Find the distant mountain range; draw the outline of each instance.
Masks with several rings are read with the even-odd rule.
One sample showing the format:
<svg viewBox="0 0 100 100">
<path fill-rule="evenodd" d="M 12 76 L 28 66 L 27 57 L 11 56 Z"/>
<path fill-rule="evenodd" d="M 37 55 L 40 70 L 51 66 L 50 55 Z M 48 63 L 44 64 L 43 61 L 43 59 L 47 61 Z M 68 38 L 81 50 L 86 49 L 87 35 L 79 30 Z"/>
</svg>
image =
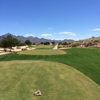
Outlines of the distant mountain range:
<svg viewBox="0 0 100 100">
<path fill-rule="evenodd" d="M 8 33 L 7 34 L 0 36 L 0 40 L 4 37 L 10 34 L 11 35 L 15 38 L 22 42 L 26 42 L 24 41 L 29 40 L 33 43 L 37 43 L 46 42 L 50 42 L 54 41 L 55 43 L 64 42 L 73 42 L 75 40 L 70 39 L 58 40 L 54 40 L 42 38 L 34 37 L 30 36 L 28 37 L 20 36 L 16 36 L 12 34 Z"/>
</svg>

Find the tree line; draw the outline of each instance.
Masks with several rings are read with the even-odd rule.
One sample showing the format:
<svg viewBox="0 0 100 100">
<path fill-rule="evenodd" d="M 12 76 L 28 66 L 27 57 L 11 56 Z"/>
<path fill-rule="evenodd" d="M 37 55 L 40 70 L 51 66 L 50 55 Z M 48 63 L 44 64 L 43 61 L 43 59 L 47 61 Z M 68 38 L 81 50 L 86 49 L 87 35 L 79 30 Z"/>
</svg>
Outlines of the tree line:
<svg viewBox="0 0 100 100">
<path fill-rule="evenodd" d="M 15 38 L 10 34 L 5 37 L 3 37 L 3 38 L 0 42 L 0 47 L 4 48 L 5 52 L 6 50 L 6 48 L 12 49 L 12 47 L 17 46 L 31 45 L 36 45 L 36 43 L 32 43 L 30 40 L 26 40 L 26 41 L 22 43 L 22 42 Z M 48 42 L 42 42 L 39 44 L 50 45 L 50 43 Z M 52 44 L 54 45 L 55 43 L 53 40 Z"/>
</svg>

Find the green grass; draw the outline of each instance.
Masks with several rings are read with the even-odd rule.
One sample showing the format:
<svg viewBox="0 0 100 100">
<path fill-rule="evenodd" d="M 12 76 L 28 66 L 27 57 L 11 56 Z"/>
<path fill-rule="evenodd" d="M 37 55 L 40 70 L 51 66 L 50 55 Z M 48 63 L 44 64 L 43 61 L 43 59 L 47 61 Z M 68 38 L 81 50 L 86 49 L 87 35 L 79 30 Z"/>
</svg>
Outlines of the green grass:
<svg viewBox="0 0 100 100">
<path fill-rule="evenodd" d="M 39 50 L 35 50 L 27 51 L 27 50 L 22 52 L 18 52 L 18 54 L 31 55 L 59 55 L 66 54 L 66 52 L 65 51 L 57 50 L 46 49 L 42 50 L 44 49 L 37 49 Z"/>
<path fill-rule="evenodd" d="M 28 61 L 24 60 L 20 61 L 19 60 L 17 61 L 4 61 L 0 62 L 0 100 L 100 100 L 100 86 L 95 83 L 83 74 L 71 67 L 67 66 L 67 65 L 55 62 L 46 61 L 32 60 Z M 33 95 L 34 92 L 39 89 L 43 93 L 41 94 L 43 95 L 38 97 Z M 11 53 L 10 56 L 13 55 Z M 5 55 L 5 56 L 9 56 L 9 55 Z"/>
<path fill-rule="evenodd" d="M 55 46 L 53 45 L 36 45 L 35 48 L 38 49 L 51 49 Z"/>
<path fill-rule="evenodd" d="M 47 53 L 45 49 L 45 54 L 43 55 L 31 54 L 28 55 L 22 54 L 13 53 L 4 55 L 0 55 L 0 61 L 4 61 L 19 60 L 41 60 L 48 61 L 59 62 L 70 66 L 73 67 L 83 73 L 90 78 L 95 82 L 100 85 L 100 49 L 96 49 L 84 48 L 74 48 L 72 49 L 62 50 L 68 53 L 67 54 L 59 55 L 45 55 Z M 33 51 L 27 51 L 30 52 L 35 52 Z M 53 50 L 50 51 L 53 52 Z M 22 53 L 21 51 L 20 53 Z"/>
</svg>

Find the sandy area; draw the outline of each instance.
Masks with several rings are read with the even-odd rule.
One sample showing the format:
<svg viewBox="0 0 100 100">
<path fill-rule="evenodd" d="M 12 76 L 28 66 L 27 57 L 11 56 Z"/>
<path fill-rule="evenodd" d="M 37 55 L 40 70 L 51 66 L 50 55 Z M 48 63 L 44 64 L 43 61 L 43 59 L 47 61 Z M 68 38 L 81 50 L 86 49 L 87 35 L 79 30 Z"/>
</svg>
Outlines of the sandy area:
<svg viewBox="0 0 100 100">
<path fill-rule="evenodd" d="M 53 48 L 54 49 L 58 49 L 58 44 Z"/>
<path fill-rule="evenodd" d="M 12 52 L 3 52 L 1 53 L 0 54 L 1 55 L 10 53 Z"/>
</svg>

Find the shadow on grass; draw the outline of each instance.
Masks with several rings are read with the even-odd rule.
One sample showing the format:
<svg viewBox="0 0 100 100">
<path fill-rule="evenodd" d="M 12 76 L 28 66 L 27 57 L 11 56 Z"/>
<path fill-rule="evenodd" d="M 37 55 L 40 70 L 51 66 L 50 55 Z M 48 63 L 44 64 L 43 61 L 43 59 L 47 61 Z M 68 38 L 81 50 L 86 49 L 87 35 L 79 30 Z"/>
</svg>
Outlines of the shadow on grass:
<svg viewBox="0 0 100 100">
<path fill-rule="evenodd" d="M 30 55 L 26 54 L 28 55 L 22 54 L 17 54 L 17 52 L 13 53 L 0 56 L 0 61 L 6 61 L 19 60 L 42 60 L 51 61 L 55 61 L 59 60 L 59 58 L 63 58 L 67 56 L 65 54 L 61 55 Z M 59 62 L 60 61 L 58 61 L 58 62 Z"/>
</svg>

